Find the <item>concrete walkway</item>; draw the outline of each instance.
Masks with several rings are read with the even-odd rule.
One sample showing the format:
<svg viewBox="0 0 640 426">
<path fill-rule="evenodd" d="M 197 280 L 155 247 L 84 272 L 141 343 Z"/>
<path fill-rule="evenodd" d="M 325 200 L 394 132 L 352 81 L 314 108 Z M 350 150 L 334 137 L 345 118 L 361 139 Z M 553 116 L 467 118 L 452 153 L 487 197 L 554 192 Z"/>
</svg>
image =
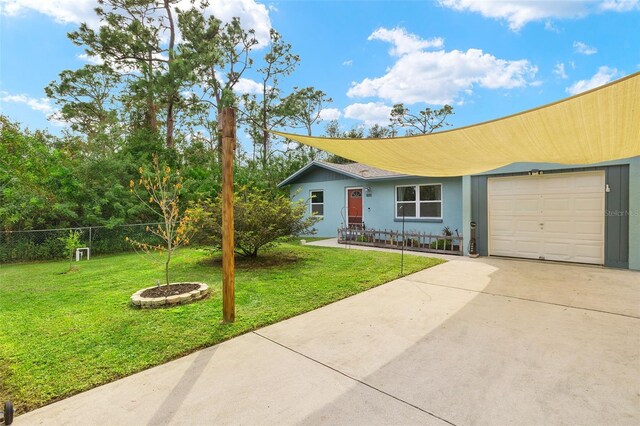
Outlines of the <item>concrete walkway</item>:
<svg viewBox="0 0 640 426">
<path fill-rule="evenodd" d="M 384 424 L 458 425 L 481 424 L 533 424 L 630 425 L 640 424 L 640 273 L 589 267 L 495 259 L 456 258 L 447 263 L 392 282 L 325 307 L 242 336 L 169 363 L 92 390 L 18 417 L 14 424 L 143 425 L 174 424 L 329 424 L 369 425 Z"/>
</svg>

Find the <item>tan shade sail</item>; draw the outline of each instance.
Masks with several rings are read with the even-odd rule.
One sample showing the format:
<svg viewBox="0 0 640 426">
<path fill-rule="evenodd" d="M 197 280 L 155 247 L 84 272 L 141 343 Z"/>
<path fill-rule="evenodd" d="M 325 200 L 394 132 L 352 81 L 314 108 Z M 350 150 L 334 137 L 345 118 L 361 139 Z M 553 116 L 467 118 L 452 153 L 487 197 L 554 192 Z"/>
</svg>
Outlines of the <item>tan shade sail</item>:
<svg viewBox="0 0 640 426">
<path fill-rule="evenodd" d="M 457 176 L 479 173 L 518 162 L 545 162 L 565 164 L 590 164 L 640 155 L 640 72 L 607 85 L 542 107 L 499 119 L 458 129 L 425 135 L 384 139 L 338 139 L 315 137 L 278 132 L 272 132 L 278 135 L 368 165 L 404 174 L 428 176 Z"/>
</svg>

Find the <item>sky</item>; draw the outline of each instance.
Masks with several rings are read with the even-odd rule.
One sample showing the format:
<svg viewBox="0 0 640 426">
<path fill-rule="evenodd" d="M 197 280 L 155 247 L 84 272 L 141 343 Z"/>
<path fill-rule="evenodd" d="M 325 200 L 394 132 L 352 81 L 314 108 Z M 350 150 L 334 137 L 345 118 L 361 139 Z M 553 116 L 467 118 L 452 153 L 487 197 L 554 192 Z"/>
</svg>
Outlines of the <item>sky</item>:
<svg viewBox="0 0 640 426">
<path fill-rule="evenodd" d="M 475 0 L 394 1 L 390 0 L 283 0 L 262 3 L 254 0 L 212 0 L 208 10 L 225 22 L 238 15 L 244 25 L 255 29 L 257 37 L 264 44 L 270 28 L 276 29 L 301 57 L 297 71 L 283 82 L 284 88 L 313 86 L 334 99 L 321 114 L 324 119 L 316 134 L 328 120 L 338 119 L 344 128 L 362 125 L 387 124 L 390 109 L 396 103 L 403 103 L 413 111 L 427 107 L 436 108 L 448 103 L 454 107 L 455 115 L 448 120 L 454 128 L 502 117 L 559 100 L 640 71 L 640 0 L 571 1 Z M 0 0 L 0 113 L 32 129 L 46 129 L 55 134 L 61 133 L 64 123 L 46 118 L 55 113 L 57 106 L 45 96 L 44 87 L 66 69 L 76 69 L 93 60 L 68 40 L 67 33 L 76 29 L 82 21 L 96 27 L 99 23 L 93 11 L 97 0 Z M 239 89 L 250 92 L 254 86 L 250 72 Z"/>
</svg>

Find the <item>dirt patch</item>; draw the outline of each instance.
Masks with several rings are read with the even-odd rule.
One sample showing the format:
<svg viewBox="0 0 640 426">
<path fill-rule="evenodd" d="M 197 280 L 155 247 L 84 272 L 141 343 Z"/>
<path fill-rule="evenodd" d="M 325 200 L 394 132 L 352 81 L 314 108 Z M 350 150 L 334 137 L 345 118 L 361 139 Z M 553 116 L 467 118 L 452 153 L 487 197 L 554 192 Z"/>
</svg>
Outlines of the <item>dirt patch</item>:
<svg viewBox="0 0 640 426">
<path fill-rule="evenodd" d="M 192 291 L 200 288 L 200 284 L 179 283 L 181 284 L 176 284 L 164 285 L 157 287 L 151 288 L 144 291 L 141 295 L 141 297 L 152 298 L 161 297 L 165 297 L 183 294 L 188 293 Z"/>
<path fill-rule="evenodd" d="M 256 257 L 248 257 L 237 255 L 235 257 L 235 268 L 238 269 L 274 268 L 288 266 L 304 260 L 304 257 L 293 253 L 267 253 L 269 254 L 259 255 Z M 207 266 L 222 267 L 222 258 L 220 254 L 204 260 L 201 263 Z"/>
</svg>

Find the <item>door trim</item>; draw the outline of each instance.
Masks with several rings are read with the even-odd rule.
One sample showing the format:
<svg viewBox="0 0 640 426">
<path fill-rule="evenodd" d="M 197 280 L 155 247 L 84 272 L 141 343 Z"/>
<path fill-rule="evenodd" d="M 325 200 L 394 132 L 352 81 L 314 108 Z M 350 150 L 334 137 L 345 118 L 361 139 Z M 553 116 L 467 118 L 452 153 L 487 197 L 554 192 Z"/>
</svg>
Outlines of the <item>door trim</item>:
<svg viewBox="0 0 640 426">
<path fill-rule="evenodd" d="M 360 186 L 355 186 L 353 187 L 345 187 L 345 203 L 346 221 L 347 223 L 345 225 L 348 229 L 349 225 L 349 208 L 348 204 L 349 196 L 349 190 L 360 189 L 363 193 L 364 191 L 364 187 Z M 364 197 L 362 197 L 362 223 L 365 223 L 364 217 L 365 217 L 364 201 Z"/>
</svg>

